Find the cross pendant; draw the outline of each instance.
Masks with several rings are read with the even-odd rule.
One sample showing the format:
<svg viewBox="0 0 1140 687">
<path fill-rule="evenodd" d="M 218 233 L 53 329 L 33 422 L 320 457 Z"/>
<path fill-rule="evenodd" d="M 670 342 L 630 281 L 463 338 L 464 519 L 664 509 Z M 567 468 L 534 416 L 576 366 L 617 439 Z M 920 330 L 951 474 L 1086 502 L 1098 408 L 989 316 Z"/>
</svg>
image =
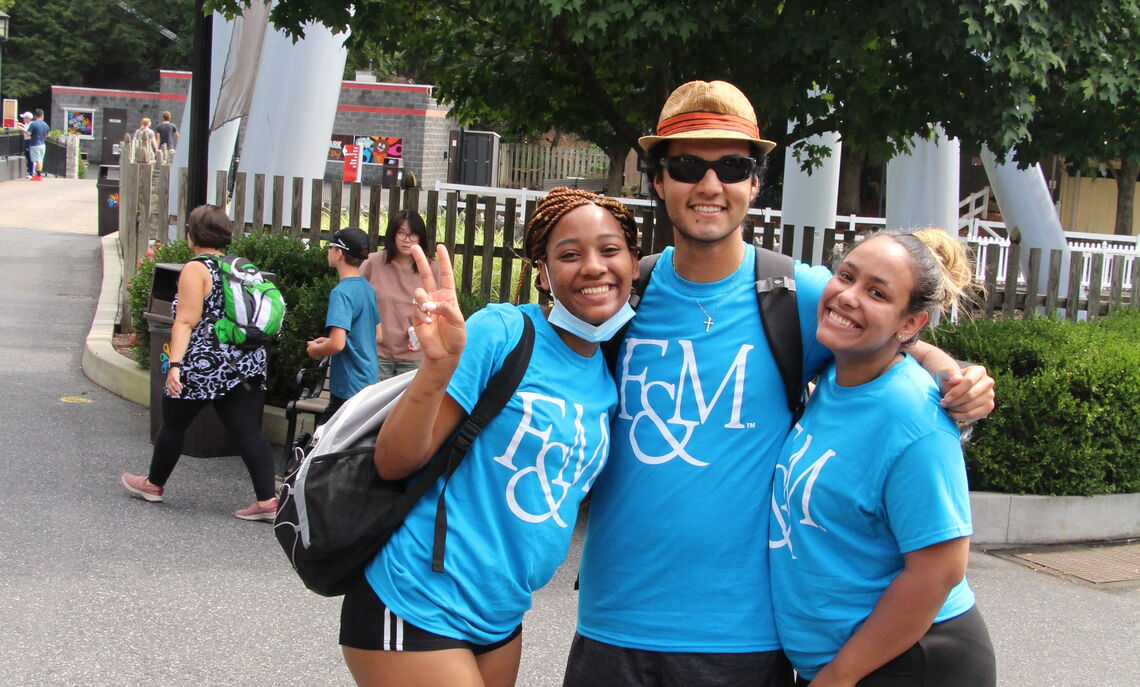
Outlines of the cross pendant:
<svg viewBox="0 0 1140 687">
<path fill-rule="evenodd" d="M 712 316 L 707 316 L 707 320 L 702 323 L 705 325 L 706 329 L 706 333 L 708 333 L 713 323 L 714 323 L 711 317 Z"/>
</svg>

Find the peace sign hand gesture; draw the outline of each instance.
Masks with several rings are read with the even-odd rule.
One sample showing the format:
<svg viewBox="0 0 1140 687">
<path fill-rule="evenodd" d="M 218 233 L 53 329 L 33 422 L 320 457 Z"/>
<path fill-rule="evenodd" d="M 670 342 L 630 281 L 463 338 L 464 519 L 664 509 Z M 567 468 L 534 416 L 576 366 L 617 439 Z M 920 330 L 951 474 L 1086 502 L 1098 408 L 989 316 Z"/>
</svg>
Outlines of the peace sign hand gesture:
<svg viewBox="0 0 1140 687">
<path fill-rule="evenodd" d="M 416 308 L 413 325 L 426 361 L 449 362 L 453 365 L 457 364 L 464 347 L 466 336 L 465 323 L 457 301 L 452 265 L 446 248 L 442 245 L 437 245 L 437 258 L 439 266 L 439 285 L 435 283 L 430 264 L 421 246 L 412 246 L 412 253 L 424 286 L 415 290 L 414 297 Z"/>
</svg>

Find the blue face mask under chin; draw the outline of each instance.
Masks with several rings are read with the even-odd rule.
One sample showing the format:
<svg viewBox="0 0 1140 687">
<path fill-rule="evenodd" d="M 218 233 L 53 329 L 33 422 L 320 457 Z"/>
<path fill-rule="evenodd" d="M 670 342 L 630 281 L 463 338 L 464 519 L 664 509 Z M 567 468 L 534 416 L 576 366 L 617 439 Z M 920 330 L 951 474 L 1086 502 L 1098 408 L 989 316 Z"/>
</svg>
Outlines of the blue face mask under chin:
<svg viewBox="0 0 1140 687">
<path fill-rule="evenodd" d="M 550 324 L 563 330 L 588 342 L 597 343 L 608 340 L 615 334 L 634 316 L 635 312 L 627 301 L 616 313 L 597 326 L 584 321 L 573 314 L 561 303 L 551 288 L 551 294 L 554 301 L 554 305 L 547 318 Z M 548 284 L 552 285 L 548 269 L 544 263 Z"/>
</svg>

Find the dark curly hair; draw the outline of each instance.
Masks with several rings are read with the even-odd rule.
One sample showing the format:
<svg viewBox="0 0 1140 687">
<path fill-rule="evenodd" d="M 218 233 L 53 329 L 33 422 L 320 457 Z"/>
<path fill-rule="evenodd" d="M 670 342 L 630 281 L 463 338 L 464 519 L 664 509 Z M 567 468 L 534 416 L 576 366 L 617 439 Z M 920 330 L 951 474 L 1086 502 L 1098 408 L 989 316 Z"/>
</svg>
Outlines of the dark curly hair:
<svg viewBox="0 0 1140 687">
<path fill-rule="evenodd" d="M 555 187 L 544 197 L 538 201 L 534 214 L 527 225 L 524 238 L 524 245 L 526 256 L 530 261 L 532 266 L 537 267 L 538 261 L 545 258 L 548 239 L 555 226 L 569 211 L 585 205 L 595 205 L 609 212 L 617 221 L 624 232 L 626 244 L 636 257 L 638 250 L 638 227 L 634 216 L 626 206 L 618 201 L 588 191 L 566 187 Z M 541 287 L 537 274 L 534 282 L 541 291 L 546 291 Z"/>
</svg>

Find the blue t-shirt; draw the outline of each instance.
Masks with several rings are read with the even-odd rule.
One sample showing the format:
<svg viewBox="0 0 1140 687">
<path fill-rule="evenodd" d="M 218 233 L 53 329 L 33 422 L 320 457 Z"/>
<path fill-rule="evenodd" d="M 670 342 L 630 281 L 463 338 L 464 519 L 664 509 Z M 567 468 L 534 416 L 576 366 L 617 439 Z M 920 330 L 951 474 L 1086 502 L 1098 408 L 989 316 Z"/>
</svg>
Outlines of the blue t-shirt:
<svg viewBox="0 0 1140 687">
<path fill-rule="evenodd" d="M 764 533 L 768 531 L 767 500 L 777 453 L 792 423 L 781 379 L 767 345 L 754 290 L 755 252 L 750 244 L 736 273 L 716 283 L 683 282 L 674 271 L 672 247 L 663 251 L 622 346 L 616 365 L 620 403 L 614 423 L 610 463 L 592 498 L 581 570 L 578 631 L 588 638 L 619 646 L 652 651 L 727 653 L 774 650 L 778 644 L 770 600 Z M 797 264 L 795 271 L 806 377 L 812 377 L 830 360 L 830 352 L 815 341 L 817 303 L 830 274 L 826 269 Z M 706 318 L 715 321 L 706 333 Z"/>
<path fill-rule="evenodd" d="M 870 615 L 886 588 L 904 567 L 903 554 L 972 533 L 968 487 L 957 427 L 939 406 L 940 391 L 932 377 L 908 356 L 881 376 L 860 386 L 844 387 L 836 383 L 834 365 L 829 368 L 814 391 L 803 417 L 784 443 L 776 470 L 771 501 L 770 556 L 773 601 L 781 644 L 797 670 L 808 679 L 814 677 Z M 964 578 L 950 593 L 935 622 L 954 618 L 974 606 L 974 596 Z"/>
<path fill-rule="evenodd" d="M 483 645 L 504 639 L 518 625 L 531 605 L 532 593 L 548 582 L 567 553 L 580 504 L 606 462 L 611 416 L 618 400 L 613 382 L 600 351 L 587 359 L 569 350 L 535 306 L 488 305 L 467 320 L 467 346 L 446 392 L 469 413 L 522 334 L 522 316 L 530 317 L 535 327 L 535 343 L 529 366 L 514 396 L 478 437 L 446 488 L 448 534 L 444 574 L 431 572 L 434 522 L 440 485 L 427 492 L 400 529 L 366 570 L 366 577 L 381 600 L 399 617 L 430 632 Z"/>
<path fill-rule="evenodd" d="M 330 368 L 330 393 L 344 399 L 349 398 L 366 386 L 376 383 L 378 376 L 378 364 L 376 344 L 376 328 L 379 323 L 379 316 L 375 300 L 375 294 L 369 282 L 361 277 L 349 277 L 339 281 L 330 294 L 325 327 L 338 327 L 346 331 L 345 347 L 332 357 Z"/>
<path fill-rule="evenodd" d="M 49 126 L 42 120 L 33 120 L 27 127 L 30 134 L 29 145 L 34 146 L 46 145 L 46 136 L 49 132 Z"/>
</svg>

